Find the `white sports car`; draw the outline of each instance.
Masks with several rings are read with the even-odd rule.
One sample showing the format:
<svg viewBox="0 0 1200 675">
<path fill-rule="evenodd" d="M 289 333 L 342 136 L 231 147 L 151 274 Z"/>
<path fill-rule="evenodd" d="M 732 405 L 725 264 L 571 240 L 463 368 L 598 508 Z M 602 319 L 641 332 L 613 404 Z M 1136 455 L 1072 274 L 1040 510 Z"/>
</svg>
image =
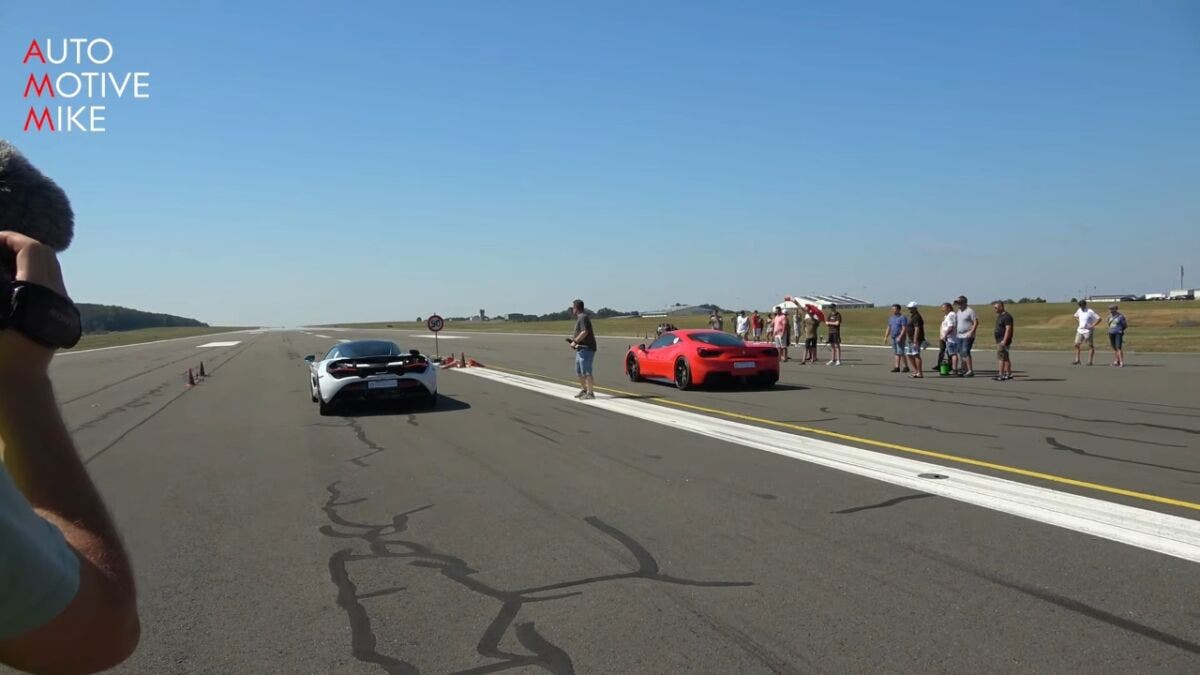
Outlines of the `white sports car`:
<svg viewBox="0 0 1200 675">
<path fill-rule="evenodd" d="M 417 350 L 404 351 L 394 342 L 379 340 L 363 340 L 341 343 L 335 346 L 319 361 L 312 355 L 304 357 L 310 368 L 310 384 L 312 400 L 319 404 L 321 415 L 333 415 L 336 409 L 352 402 L 387 401 L 414 399 L 431 408 L 437 404 L 437 366 Z"/>
</svg>

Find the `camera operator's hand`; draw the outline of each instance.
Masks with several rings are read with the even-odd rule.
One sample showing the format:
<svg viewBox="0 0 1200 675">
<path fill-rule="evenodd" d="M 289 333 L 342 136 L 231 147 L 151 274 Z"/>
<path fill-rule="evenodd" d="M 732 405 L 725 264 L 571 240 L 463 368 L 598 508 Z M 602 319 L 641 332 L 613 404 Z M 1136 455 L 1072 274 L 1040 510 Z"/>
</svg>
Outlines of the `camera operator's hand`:
<svg viewBox="0 0 1200 675">
<path fill-rule="evenodd" d="M 11 231 L 0 231 L 0 255 L 11 256 L 15 264 L 15 280 L 32 282 L 46 287 L 67 298 L 60 266 L 55 253 L 51 248 L 25 235 Z M 53 351 L 34 342 L 15 330 L 0 330 L 0 375 L 9 380 L 14 376 L 27 375 L 44 376 L 48 368 Z M 9 298 L 5 297 L 0 302 L 9 302 Z"/>
<path fill-rule="evenodd" d="M 23 234 L 11 231 L 0 231 L 0 243 L 7 252 L 0 250 L 0 254 L 12 254 L 15 259 L 16 280 L 33 282 L 51 289 L 62 296 L 67 297 L 60 267 L 55 252 L 47 246 Z"/>
</svg>

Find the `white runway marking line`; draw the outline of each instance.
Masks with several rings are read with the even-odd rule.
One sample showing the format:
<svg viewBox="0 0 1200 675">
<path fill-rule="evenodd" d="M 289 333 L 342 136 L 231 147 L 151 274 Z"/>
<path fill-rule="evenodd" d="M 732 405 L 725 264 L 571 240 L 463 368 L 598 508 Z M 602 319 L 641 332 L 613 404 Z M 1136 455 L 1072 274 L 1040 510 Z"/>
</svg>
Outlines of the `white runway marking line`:
<svg viewBox="0 0 1200 675">
<path fill-rule="evenodd" d="M 1200 563 L 1200 521 L 1101 500 L 850 446 L 599 393 L 595 401 L 580 403 L 671 427 L 893 484 L 1156 552 Z M 567 400 L 574 400 L 577 388 L 482 368 L 453 371 L 472 375 Z M 921 473 L 934 473 L 947 476 L 944 480 L 920 478 Z"/>
<path fill-rule="evenodd" d="M 469 336 L 453 335 L 440 335 L 439 339 L 444 340 L 450 340 L 469 339 Z M 411 336 L 412 337 L 417 337 L 430 339 L 434 339 L 434 336 L 431 334 L 422 334 L 418 333 Z"/>
<path fill-rule="evenodd" d="M 325 339 L 333 339 L 330 337 L 331 336 L 318 334 L 314 336 L 320 338 Z"/>
<path fill-rule="evenodd" d="M 234 346 L 241 343 L 241 341 L 218 341 L 202 344 L 197 346 L 198 350 L 200 348 L 225 347 Z"/>
</svg>

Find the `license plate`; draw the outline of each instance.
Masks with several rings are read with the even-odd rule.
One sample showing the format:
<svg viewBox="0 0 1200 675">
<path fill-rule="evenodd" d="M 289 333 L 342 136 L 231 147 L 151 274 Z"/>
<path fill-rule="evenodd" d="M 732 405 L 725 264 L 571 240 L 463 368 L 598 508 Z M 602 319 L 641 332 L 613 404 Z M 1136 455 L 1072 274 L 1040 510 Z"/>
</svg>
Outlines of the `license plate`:
<svg viewBox="0 0 1200 675">
<path fill-rule="evenodd" d="M 757 367 L 757 363 L 753 361 L 739 361 L 734 363 L 735 369 L 751 369 Z"/>
<path fill-rule="evenodd" d="M 368 381 L 368 389 L 395 388 L 398 386 L 398 380 L 394 379 L 386 379 L 384 380 L 376 380 Z"/>
</svg>

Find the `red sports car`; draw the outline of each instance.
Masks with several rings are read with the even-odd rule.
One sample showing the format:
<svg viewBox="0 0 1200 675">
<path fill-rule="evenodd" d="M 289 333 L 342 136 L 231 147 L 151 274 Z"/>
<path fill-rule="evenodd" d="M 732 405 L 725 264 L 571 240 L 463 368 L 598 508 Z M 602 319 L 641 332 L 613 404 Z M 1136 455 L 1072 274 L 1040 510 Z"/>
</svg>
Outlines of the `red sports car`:
<svg viewBox="0 0 1200 675">
<path fill-rule="evenodd" d="M 779 378 L 779 353 L 776 348 L 766 345 L 748 344 L 734 335 L 720 331 L 704 329 L 684 329 L 665 333 L 648 345 L 643 344 L 629 349 L 625 362 L 626 373 L 632 381 L 655 380 L 670 382 L 680 389 L 717 382 L 744 383 L 767 387 L 773 386 Z"/>
</svg>

